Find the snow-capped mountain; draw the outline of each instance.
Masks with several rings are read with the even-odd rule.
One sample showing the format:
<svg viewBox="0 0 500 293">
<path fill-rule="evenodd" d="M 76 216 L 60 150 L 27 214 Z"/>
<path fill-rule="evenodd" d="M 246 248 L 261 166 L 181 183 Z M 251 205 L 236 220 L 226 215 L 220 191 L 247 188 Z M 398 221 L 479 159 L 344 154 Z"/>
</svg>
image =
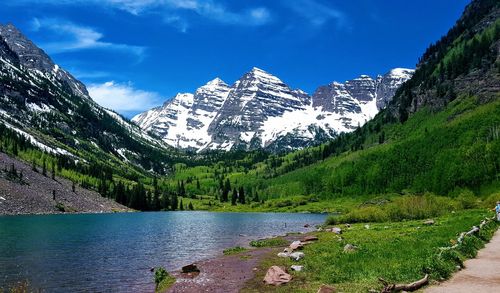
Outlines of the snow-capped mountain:
<svg viewBox="0 0 500 293">
<path fill-rule="evenodd" d="M 265 148 L 273 150 L 294 149 L 313 145 L 333 137 L 341 132 L 349 132 L 372 118 L 390 101 L 398 87 L 412 76 L 414 70 L 398 68 L 374 79 L 365 75 L 343 83 L 334 82 L 318 88 L 312 96 L 301 90 L 291 88 L 278 78 L 258 68 L 253 68 L 230 87 L 218 78 L 201 87 L 193 94 L 186 93 L 178 95 L 161 106 L 138 115 L 131 120 L 144 129 L 156 133 L 167 143 L 176 147 L 195 150 L 218 149 L 227 150 L 237 148 L 248 149 Z"/>
<path fill-rule="evenodd" d="M 79 161 L 91 161 L 98 157 L 109 162 L 113 160 L 118 164 L 128 162 L 158 171 L 163 171 L 164 166 L 150 157 L 161 153 L 168 154 L 170 147 L 163 142 L 148 135 L 141 129 L 115 113 L 100 106 L 91 99 L 85 86 L 70 74 L 52 61 L 49 56 L 21 33 L 17 28 L 10 24 L 0 25 L 0 123 L 13 130 L 39 148 L 47 152 L 69 156 Z"/>
</svg>

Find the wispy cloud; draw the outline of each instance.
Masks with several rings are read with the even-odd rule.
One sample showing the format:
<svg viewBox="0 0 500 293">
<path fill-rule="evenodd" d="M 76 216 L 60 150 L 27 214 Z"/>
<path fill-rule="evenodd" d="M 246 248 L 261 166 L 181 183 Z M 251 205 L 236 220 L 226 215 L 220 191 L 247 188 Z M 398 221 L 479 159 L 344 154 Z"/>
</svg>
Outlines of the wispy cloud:
<svg viewBox="0 0 500 293">
<path fill-rule="evenodd" d="M 341 11 L 331 6 L 315 0 L 295 0 L 293 1 L 284 1 L 283 3 L 296 13 L 298 15 L 306 20 L 311 25 L 315 27 L 321 27 L 331 21 L 335 21 L 339 28 L 343 28 L 346 27 L 348 20 L 346 15 Z"/>
<path fill-rule="evenodd" d="M 194 12 L 200 17 L 214 21 L 221 24 L 248 26 L 258 26 L 266 24 L 272 20 L 271 13 L 266 7 L 255 6 L 237 11 L 232 10 L 217 0 L 4 0 L 7 5 L 25 5 L 29 4 L 62 5 L 74 5 L 97 6 L 105 8 L 117 9 L 122 10 L 134 15 L 151 14 L 159 14 L 164 16 L 165 23 L 170 24 L 184 32 L 188 29 L 188 17 L 182 13 L 187 12 Z"/>
<path fill-rule="evenodd" d="M 65 20 L 50 18 L 41 19 L 35 18 L 32 21 L 32 30 L 36 31 L 47 30 L 57 36 L 58 40 L 40 45 L 51 54 L 60 53 L 70 51 L 89 49 L 103 49 L 121 51 L 135 55 L 140 59 L 142 59 L 145 51 L 145 47 L 116 43 L 102 41 L 104 35 L 90 27 L 81 26 Z"/>
<path fill-rule="evenodd" d="M 149 109 L 162 103 L 162 99 L 160 95 L 154 92 L 150 92 L 134 88 L 133 84 L 131 82 L 127 83 L 118 83 L 113 81 L 109 81 L 101 84 L 91 84 L 87 86 L 90 96 L 99 104 L 105 107 L 116 111 L 127 116 Z"/>
</svg>

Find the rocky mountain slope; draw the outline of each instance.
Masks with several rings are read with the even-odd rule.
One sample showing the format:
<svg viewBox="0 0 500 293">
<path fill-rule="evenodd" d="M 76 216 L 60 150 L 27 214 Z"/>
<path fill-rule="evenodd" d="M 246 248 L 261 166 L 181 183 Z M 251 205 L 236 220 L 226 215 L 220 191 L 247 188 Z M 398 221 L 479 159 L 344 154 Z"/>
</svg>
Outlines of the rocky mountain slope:
<svg viewBox="0 0 500 293">
<path fill-rule="evenodd" d="M 0 120 L 7 128 L 12 129 L 25 138 L 33 145 L 53 155 L 63 155 L 71 158 L 75 161 L 91 163 L 105 162 L 109 165 L 116 166 L 127 164 L 148 170 L 152 169 L 160 173 L 164 172 L 169 167 L 171 150 L 166 144 L 144 133 L 141 129 L 125 120 L 117 114 L 100 106 L 91 99 L 84 85 L 63 69 L 53 62 L 47 54 L 28 39 L 14 25 L 0 25 Z"/>
<path fill-rule="evenodd" d="M 216 149 L 251 149 L 264 148 L 276 151 L 301 148 L 317 144 L 335 136 L 341 132 L 350 132 L 370 119 L 387 105 L 400 85 L 412 77 L 413 70 L 398 68 L 374 79 L 365 75 L 343 83 L 334 82 L 318 88 L 312 96 L 300 90 L 292 89 L 277 77 L 258 68 L 254 68 L 230 86 L 218 78 L 201 87 L 193 94 L 186 93 L 178 95 L 161 106 L 138 115 L 131 120 L 146 130 L 158 134 L 165 142 L 174 147 L 197 150 Z"/>
<path fill-rule="evenodd" d="M 37 214 L 48 214 L 68 212 L 89 213 L 129 211 L 125 206 L 119 204 L 112 200 L 102 197 L 99 193 L 85 189 L 75 184 L 73 191 L 73 183 L 69 180 L 57 176 L 53 179 L 43 175 L 40 169 L 34 171 L 33 167 L 23 162 L 0 152 L 0 215 Z M 13 172 L 10 170 L 15 170 L 17 176 L 13 176 Z"/>
</svg>

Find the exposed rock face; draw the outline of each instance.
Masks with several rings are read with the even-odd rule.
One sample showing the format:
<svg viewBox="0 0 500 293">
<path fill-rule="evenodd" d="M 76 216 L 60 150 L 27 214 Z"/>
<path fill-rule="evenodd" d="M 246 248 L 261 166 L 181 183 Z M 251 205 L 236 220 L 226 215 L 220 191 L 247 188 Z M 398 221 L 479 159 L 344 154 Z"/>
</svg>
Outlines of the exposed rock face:
<svg viewBox="0 0 500 293">
<path fill-rule="evenodd" d="M 246 74 L 234 84 L 226 102 L 208 129 L 213 138 L 212 142 L 207 147 L 214 148 L 237 145 L 241 142 L 243 144 L 251 143 L 252 140 L 259 139 L 259 135 L 255 135 L 261 131 L 264 123 L 271 117 L 281 117 L 287 112 L 292 112 L 298 110 L 304 110 L 310 103 L 310 97 L 302 91 L 292 90 L 279 79 L 258 68 L 253 68 L 250 72 Z"/>
<path fill-rule="evenodd" d="M 411 77 L 413 70 L 405 69 L 393 69 L 388 73 L 375 79 L 365 75 L 343 83 L 334 82 L 318 88 L 312 96 L 300 90 L 292 89 L 278 78 L 258 68 L 253 68 L 230 87 L 218 78 L 197 90 L 194 94 L 180 94 L 160 107 L 154 108 L 131 119 L 145 130 L 152 131 L 161 136 L 165 142 L 175 147 L 198 150 L 215 149 L 227 150 L 236 148 L 245 149 L 265 148 L 274 151 L 302 148 L 320 143 L 335 136 L 341 132 L 348 132 L 353 130 L 375 116 L 390 100 L 399 86 Z"/>
<path fill-rule="evenodd" d="M 0 36 L 11 51 L 15 53 L 21 65 L 32 72 L 57 81 L 70 88 L 73 94 L 89 98 L 88 93 L 84 85 L 67 72 L 54 63 L 46 53 L 34 44 L 19 31 L 16 27 L 11 24 L 3 25 L 0 24 Z M 0 43 L 0 51 L 2 46 Z"/>
<path fill-rule="evenodd" d="M 138 165 L 144 165 L 147 170 L 154 169 L 164 173 L 166 163 L 146 158 L 151 156 L 151 152 L 172 150 L 166 144 L 145 134 L 143 130 L 125 120 L 117 114 L 102 107 L 92 100 L 83 84 L 53 62 L 48 55 L 34 44 L 12 25 L 0 25 L 0 113 L 0 122 L 28 140 L 33 145 L 47 152 L 68 156 L 81 162 L 95 161 L 97 157 L 108 162 L 131 163 Z"/>
</svg>

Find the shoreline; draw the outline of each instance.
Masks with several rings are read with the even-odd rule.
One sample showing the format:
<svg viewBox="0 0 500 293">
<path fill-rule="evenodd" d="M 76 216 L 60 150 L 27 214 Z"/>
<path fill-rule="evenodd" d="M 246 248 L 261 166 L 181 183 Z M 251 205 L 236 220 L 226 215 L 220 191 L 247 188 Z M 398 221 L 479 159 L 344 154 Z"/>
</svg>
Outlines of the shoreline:
<svg viewBox="0 0 500 293">
<path fill-rule="evenodd" d="M 177 269 L 168 273 L 176 279 L 174 284 L 166 290 L 160 292 L 177 293 L 218 292 L 223 293 L 236 293 L 245 287 L 246 283 L 254 279 L 261 263 L 265 260 L 270 258 L 277 253 L 281 251 L 292 242 L 300 239 L 317 231 L 309 231 L 307 232 L 291 232 L 278 236 L 272 236 L 250 240 L 265 240 L 281 238 L 287 241 L 287 245 L 283 245 L 268 247 L 253 247 L 249 245 L 243 247 L 247 250 L 233 254 L 225 255 L 224 254 L 209 258 L 200 260 L 194 262 L 200 270 L 200 273 L 195 275 L 182 273 L 181 269 Z"/>
</svg>

